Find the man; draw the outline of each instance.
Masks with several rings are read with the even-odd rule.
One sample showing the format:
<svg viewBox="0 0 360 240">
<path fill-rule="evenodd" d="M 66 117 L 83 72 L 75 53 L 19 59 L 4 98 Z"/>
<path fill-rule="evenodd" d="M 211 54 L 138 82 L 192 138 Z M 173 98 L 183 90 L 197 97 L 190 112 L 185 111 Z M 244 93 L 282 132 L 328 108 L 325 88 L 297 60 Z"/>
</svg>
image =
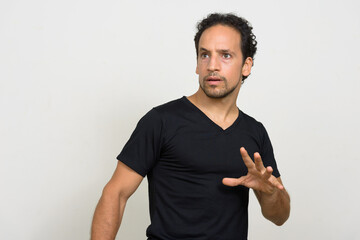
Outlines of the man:
<svg viewBox="0 0 360 240">
<path fill-rule="evenodd" d="M 253 189 L 259 201 L 264 217 L 280 226 L 287 220 L 290 210 L 290 199 L 282 184 L 269 138 L 263 125 L 241 111 L 236 107 L 236 100 L 243 81 L 250 74 L 256 49 L 255 37 L 252 33 L 252 28 L 247 21 L 232 14 L 212 14 L 198 24 L 198 32 L 195 37 L 197 60 L 196 72 L 199 76 L 199 90 L 191 96 L 179 99 L 154 108 L 141 119 L 129 140 L 118 157 L 118 165 L 113 176 L 104 189 L 94 215 L 92 230 L 92 239 L 114 239 L 120 225 L 126 202 L 139 185 L 144 177 L 148 176 L 151 225 L 147 229 L 147 239 L 247 239 L 248 221 L 248 200 L 249 188 Z"/>
</svg>

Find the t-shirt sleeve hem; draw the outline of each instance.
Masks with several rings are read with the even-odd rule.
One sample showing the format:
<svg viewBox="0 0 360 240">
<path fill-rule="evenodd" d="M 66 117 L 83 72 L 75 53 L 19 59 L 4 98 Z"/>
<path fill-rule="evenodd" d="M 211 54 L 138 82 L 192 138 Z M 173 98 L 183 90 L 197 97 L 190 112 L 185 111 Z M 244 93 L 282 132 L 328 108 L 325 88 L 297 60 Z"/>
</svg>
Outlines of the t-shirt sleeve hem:
<svg viewBox="0 0 360 240">
<path fill-rule="evenodd" d="M 123 163 L 133 170 L 137 173 L 139 174 L 143 177 L 144 177 L 146 176 L 146 172 L 142 169 L 135 165 L 133 161 L 128 160 L 120 155 L 118 157 L 117 155 L 117 160 L 121 161 Z"/>
<path fill-rule="evenodd" d="M 275 173 L 272 174 L 277 178 L 279 178 L 281 175 L 278 171 Z"/>
</svg>

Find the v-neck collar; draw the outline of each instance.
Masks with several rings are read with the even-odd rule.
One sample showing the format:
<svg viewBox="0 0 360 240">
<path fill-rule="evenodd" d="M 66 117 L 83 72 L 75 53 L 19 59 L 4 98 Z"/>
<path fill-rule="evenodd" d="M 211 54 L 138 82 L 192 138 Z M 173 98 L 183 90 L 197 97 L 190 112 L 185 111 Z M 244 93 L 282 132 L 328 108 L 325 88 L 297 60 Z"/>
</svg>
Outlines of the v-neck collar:
<svg viewBox="0 0 360 240">
<path fill-rule="evenodd" d="M 219 130 L 225 133 L 229 132 L 234 128 L 235 128 L 241 119 L 242 112 L 238 107 L 238 115 L 234 122 L 228 127 L 225 129 L 224 129 L 212 120 L 201 110 L 196 106 L 185 96 L 182 97 L 184 98 L 182 98 L 185 103 L 197 112 L 207 121 L 214 127 Z"/>
</svg>

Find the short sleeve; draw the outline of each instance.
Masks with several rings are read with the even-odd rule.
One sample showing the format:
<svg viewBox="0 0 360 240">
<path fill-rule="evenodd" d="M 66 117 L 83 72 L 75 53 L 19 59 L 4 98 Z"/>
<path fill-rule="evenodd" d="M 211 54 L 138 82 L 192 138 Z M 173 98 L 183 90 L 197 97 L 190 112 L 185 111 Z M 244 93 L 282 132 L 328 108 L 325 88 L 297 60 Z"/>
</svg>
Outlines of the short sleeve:
<svg viewBox="0 0 360 240">
<path fill-rule="evenodd" d="M 152 168 L 156 163 L 159 158 L 161 149 L 162 133 L 163 125 L 159 113 L 155 109 L 151 109 L 146 115 L 141 118 L 127 143 L 125 145 L 121 152 L 117 157 L 117 159 L 125 164 L 138 173 L 144 177 Z"/>
<path fill-rule="evenodd" d="M 273 168 L 273 175 L 276 177 L 280 177 L 280 174 L 278 169 L 277 166 L 273 151 L 273 148 L 269 137 L 267 132 L 265 128 L 261 123 L 261 134 L 262 142 L 260 154 L 263 161 L 263 163 L 265 167 L 270 166 Z"/>
</svg>

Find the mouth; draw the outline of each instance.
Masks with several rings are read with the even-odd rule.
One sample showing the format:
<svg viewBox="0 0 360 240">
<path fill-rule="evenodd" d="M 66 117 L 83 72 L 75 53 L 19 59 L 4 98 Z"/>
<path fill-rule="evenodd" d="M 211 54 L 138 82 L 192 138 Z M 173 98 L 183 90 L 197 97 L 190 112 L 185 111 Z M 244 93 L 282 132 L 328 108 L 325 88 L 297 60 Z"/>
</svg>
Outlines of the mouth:
<svg viewBox="0 0 360 240">
<path fill-rule="evenodd" d="M 223 81 L 220 77 L 214 76 L 210 76 L 206 78 L 205 77 L 205 81 L 209 86 L 213 86 L 213 87 L 221 85 Z"/>
<path fill-rule="evenodd" d="M 207 78 L 206 77 L 206 81 L 211 82 L 217 82 L 222 81 L 222 79 L 218 77 L 212 76 Z"/>
</svg>

